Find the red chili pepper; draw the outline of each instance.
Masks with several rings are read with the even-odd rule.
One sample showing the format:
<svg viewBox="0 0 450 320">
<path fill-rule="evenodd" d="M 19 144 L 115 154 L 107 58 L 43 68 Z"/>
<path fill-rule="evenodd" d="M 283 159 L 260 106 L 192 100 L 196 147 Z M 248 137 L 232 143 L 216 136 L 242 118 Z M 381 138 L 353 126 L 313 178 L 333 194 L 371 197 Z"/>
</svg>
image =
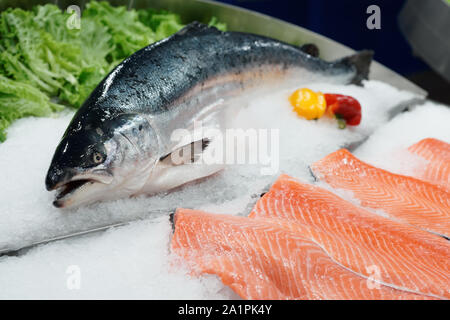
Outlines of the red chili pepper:
<svg viewBox="0 0 450 320">
<path fill-rule="evenodd" d="M 359 125 L 361 121 L 361 106 L 359 102 L 353 97 L 339 94 L 324 94 L 327 104 L 327 111 L 333 114 L 336 118 L 345 120 L 345 124 L 353 126 Z"/>
</svg>

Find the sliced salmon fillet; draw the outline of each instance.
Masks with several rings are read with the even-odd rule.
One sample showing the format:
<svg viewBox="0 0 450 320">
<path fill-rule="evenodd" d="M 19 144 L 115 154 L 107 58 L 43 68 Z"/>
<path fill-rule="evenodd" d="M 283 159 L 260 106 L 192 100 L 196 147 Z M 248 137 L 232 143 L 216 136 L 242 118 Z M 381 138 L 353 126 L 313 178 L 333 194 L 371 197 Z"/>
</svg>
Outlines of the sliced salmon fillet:
<svg viewBox="0 0 450 320">
<path fill-rule="evenodd" d="M 450 298 L 450 242 L 440 237 L 405 224 L 396 222 L 369 212 L 346 201 L 329 191 L 317 186 L 302 183 L 297 180 L 283 174 L 273 185 L 269 191 L 259 200 L 249 217 L 254 218 L 279 218 L 291 221 L 297 225 L 300 233 L 320 246 L 332 259 L 350 270 L 367 277 L 374 276 L 375 270 L 379 281 L 387 285 L 417 293 L 421 293 L 440 298 Z"/>
<path fill-rule="evenodd" d="M 413 176 L 443 187 L 448 191 L 450 190 L 450 144 L 434 138 L 428 138 L 422 140 L 408 148 L 409 151 L 428 161 L 427 165 L 425 166 L 424 170 L 420 170 L 415 174 Z"/>
<path fill-rule="evenodd" d="M 255 219 L 228 215 L 212 214 L 186 209 L 178 209 L 175 216 L 175 230 L 172 240 L 172 251 L 182 257 L 198 272 L 218 275 L 224 284 L 229 286 L 243 298 L 250 299 L 429 299 L 427 296 L 408 292 L 380 284 L 359 275 L 336 263 L 318 244 L 303 236 L 295 224 L 286 220 L 266 218 Z"/>
<path fill-rule="evenodd" d="M 362 206 L 382 210 L 398 221 L 409 224 L 434 233 L 450 237 L 450 193 L 438 186 L 412 177 L 395 174 L 372 166 L 358 159 L 344 148 L 325 157 L 312 165 L 311 169 L 316 177 L 326 182 L 334 188 L 348 190 L 352 192 L 355 198 L 359 199 Z"/>
</svg>

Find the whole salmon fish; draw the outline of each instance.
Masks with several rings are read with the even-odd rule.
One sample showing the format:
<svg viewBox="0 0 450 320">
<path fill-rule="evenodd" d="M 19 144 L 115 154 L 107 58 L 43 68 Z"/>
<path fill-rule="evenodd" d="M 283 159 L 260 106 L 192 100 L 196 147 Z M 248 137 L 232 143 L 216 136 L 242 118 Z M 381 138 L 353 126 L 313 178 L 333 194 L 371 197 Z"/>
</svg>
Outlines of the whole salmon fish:
<svg viewBox="0 0 450 320">
<path fill-rule="evenodd" d="M 56 149 L 46 177 L 46 186 L 49 191 L 59 189 L 53 204 L 57 207 L 70 207 L 102 200 L 119 198 L 164 191 L 212 174 L 223 168 L 221 164 L 192 166 L 202 153 L 208 152 L 212 137 L 199 137 L 174 140 L 171 134 L 177 129 L 193 130 L 195 121 L 201 121 L 203 127 L 222 127 L 237 108 L 241 107 L 250 96 L 285 85 L 318 82 L 343 84 L 360 83 L 368 74 L 373 52 L 365 51 L 334 62 L 327 62 L 306 53 L 298 47 L 272 39 L 251 34 L 236 32 L 225 32 L 194 22 L 170 37 L 139 50 L 116 67 L 98 86 L 74 116 Z M 172 155 L 176 153 L 178 161 L 173 161 Z"/>
</svg>

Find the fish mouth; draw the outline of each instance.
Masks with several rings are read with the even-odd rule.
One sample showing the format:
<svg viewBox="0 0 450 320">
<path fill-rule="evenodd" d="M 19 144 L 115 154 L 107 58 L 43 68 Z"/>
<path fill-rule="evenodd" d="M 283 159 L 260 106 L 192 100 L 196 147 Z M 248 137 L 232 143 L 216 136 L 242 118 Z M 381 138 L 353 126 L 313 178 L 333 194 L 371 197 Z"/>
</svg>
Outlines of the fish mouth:
<svg viewBox="0 0 450 320">
<path fill-rule="evenodd" d="M 64 197 L 72 193 L 77 189 L 88 183 L 93 183 L 93 180 L 89 179 L 82 179 L 80 180 L 70 181 L 62 185 L 58 188 L 58 192 L 56 196 L 56 200 L 62 199 Z"/>
<path fill-rule="evenodd" d="M 92 202 L 91 200 L 96 198 L 98 194 L 107 191 L 108 187 L 114 180 L 112 173 L 106 170 L 95 170 L 91 172 L 84 172 L 76 175 L 66 174 L 71 178 L 61 179 L 57 184 L 51 185 L 47 184 L 47 188 L 49 191 L 56 190 L 55 200 L 53 201 L 53 205 L 58 208 L 63 208 L 75 206 L 85 203 Z"/>
<path fill-rule="evenodd" d="M 57 191 L 53 205 L 58 208 L 64 208 L 73 206 L 78 205 L 84 202 L 84 199 L 88 199 L 94 195 L 99 189 L 106 185 L 103 181 L 91 178 L 83 178 L 79 179 L 74 179 L 61 184 L 55 188 Z"/>
<path fill-rule="evenodd" d="M 65 207 L 68 201 L 74 194 L 84 189 L 88 186 L 99 182 L 92 179 L 81 179 L 79 180 L 75 180 L 67 182 L 61 185 L 57 189 L 57 193 L 53 205 L 58 208 Z"/>
</svg>

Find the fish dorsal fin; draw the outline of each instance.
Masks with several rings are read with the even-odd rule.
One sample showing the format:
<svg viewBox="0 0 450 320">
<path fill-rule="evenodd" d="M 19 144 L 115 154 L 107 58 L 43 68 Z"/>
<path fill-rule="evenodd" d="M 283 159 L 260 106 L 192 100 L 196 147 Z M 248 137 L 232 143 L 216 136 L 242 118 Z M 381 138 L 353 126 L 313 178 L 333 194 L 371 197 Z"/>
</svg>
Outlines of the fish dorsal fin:
<svg viewBox="0 0 450 320">
<path fill-rule="evenodd" d="M 214 27 L 195 21 L 186 26 L 176 33 L 176 35 L 190 35 L 211 34 L 219 34 L 223 32 Z"/>
</svg>

